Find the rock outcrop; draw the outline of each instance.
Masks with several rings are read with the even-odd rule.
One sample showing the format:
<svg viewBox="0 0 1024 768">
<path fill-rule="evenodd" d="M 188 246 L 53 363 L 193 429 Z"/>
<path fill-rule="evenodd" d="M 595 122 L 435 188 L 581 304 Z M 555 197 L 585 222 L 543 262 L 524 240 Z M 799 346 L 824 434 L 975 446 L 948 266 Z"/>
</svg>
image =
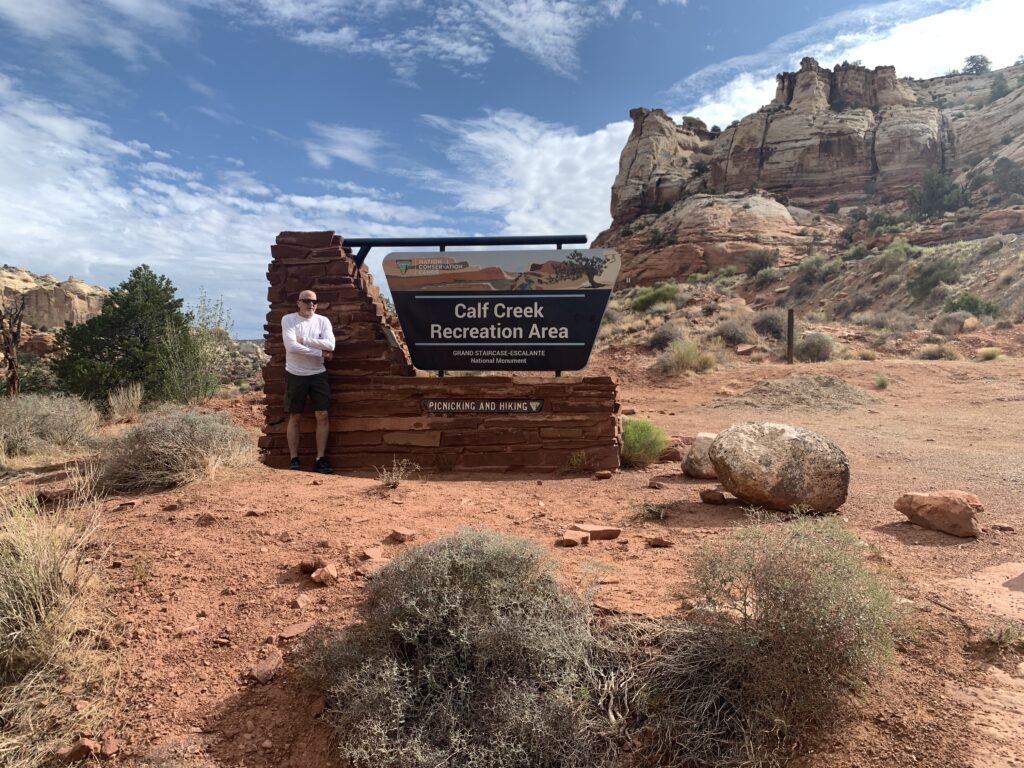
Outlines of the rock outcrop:
<svg viewBox="0 0 1024 768">
<path fill-rule="evenodd" d="M 634 126 L 624 150 L 611 192 L 612 227 L 598 239 L 606 243 L 624 226 L 644 216 L 662 215 L 698 194 L 715 194 L 762 189 L 779 199 L 805 208 L 872 205 L 904 200 L 930 169 L 937 169 L 963 184 L 988 171 L 999 157 L 1024 162 L 1024 88 L 1020 84 L 1024 65 L 978 76 L 952 76 L 923 81 L 898 78 L 894 67 L 865 68 L 845 62 L 831 70 L 822 69 L 813 58 L 804 58 L 799 72 L 780 73 L 774 99 L 755 113 L 733 123 L 723 131 L 710 130 L 696 118 L 683 118 L 679 124 L 661 110 L 631 110 Z M 998 76 L 1010 84 L 1010 94 L 993 99 L 991 85 Z"/>
<path fill-rule="evenodd" d="M 794 217 L 791 209 L 764 193 L 748 194 L 730 193 L 722 195 L 697 194 L 684 199 L 654 221 L 644 221 L 645 226 L 620 231 L 616 238 L 605 232 L 595 240 L 595 247 L 614 246 L 622 258 L 623 267 L 619 279 L 634 283 L 647 283 L 697 272 L 709 272 L 731 265 L 743 270 L 752 256 L 760 251 L 777 250 L 784 265 L 805 254 L 813 241 Z"/>
<path fill-rule="evenodd" d="M 0 268 L 0 292 L 6 299 L 24 294 L 26 303 L 23 322 L 37 329 L 60 329 L 67 321 L 75 324 L 83 322 L 99 314 L 108 292 L 105 288 L 90 285 L 74 277 L 61 281 L 51 275 L 40 276 L 18 267 L 4 266 Z"/>
<path fill-rule="evenodd" d="M 799 506 L 821 513 L 833 512 L 846 501 L 850 476 L 849 462 L 844 452 L 829 440 L 811 431 L 790 425 L 765 422 L 752 422 L 734 425 L 719 433 L 709 449 L 709 457 L 724 488 L 744 502 L 780 511 L 789 511 Z"/>
<path fill-rule="evenodd" d="M 718 434 L 702 432 L 697 434 L 695 439 L 681 465 L 682 472 L 689 477 L 700 479 L 716 479 L 717 475 L 714 467 L 707 452 Z"/>
</svg>

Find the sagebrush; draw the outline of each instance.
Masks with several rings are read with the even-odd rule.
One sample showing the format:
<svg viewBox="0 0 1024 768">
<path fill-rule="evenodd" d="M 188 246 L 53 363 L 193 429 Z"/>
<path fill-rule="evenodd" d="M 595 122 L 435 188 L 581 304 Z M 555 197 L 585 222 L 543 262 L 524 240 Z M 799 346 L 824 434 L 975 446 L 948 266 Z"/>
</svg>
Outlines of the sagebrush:
<svg viewBox="0 0 1024 768">
<path fill-rule="evenodd" d="M 709 352 L 701 351 L 697 343 L 691 340 L 685 341 L 674 341 L 659 356 L 652 367 L 655 372 L 667 376 L 675 376 L 690 372 L 702 373 L 713 369 L 716 364 L 716 357 Z"/>
<path fill-rule="evenodd" d="M 306 669 L 328 695 L 327 719 L 335 727 L 337 748 L 344 763 L 357 768 L 562 768 L 590 765 L 589 706 L 586 660 L 590 637 L 587 604 L 560 585 L 552 560 L 534 543 L 493 533 L 464 531 L 402 552 L 369 581 L 360 623 L 337 632 L 326 630 L 313 635 L 303 649 Z"/>
<path fill-rule="evenodd" d="M 219 414 L 201 414 L 196 412 L 167 410 L 155 413 L 138 425 L 109 443 L 102 454 L 97 483 L 102 490 L 124 493 L 175 487 L 214 477 L 223 468 L 241 468 L 254 464 L 256 455 L 253 439 L 246 431 Z"/>
<path fill-rule="evenodd" d="M 75 397 L 63 395 L 24 394 L 14 398 L 0 398 L 0 458 L 41 453 L 55 449 L 68 450 L 90 446 L 95 440 L 100 421 L 99 413 L 92 405 Z"/>
<path fill-rule="evenodd" d="M 891 658 L 893 610 L 889 593 L 862 561 L 858 541 L 833 518 L 800 518 L 788 524 L 751 524 L 724 544 L 703 549 L 696 558 L 694 591 L 698 610 L 687 620 L 670 621 L 662 631 L 644 679 L 648 719 L 641 744 L 654 764 L 727 767 L 779 765 L 812 737 L 834 725 L 849 692 L 861 687 Z"/>
</svg>

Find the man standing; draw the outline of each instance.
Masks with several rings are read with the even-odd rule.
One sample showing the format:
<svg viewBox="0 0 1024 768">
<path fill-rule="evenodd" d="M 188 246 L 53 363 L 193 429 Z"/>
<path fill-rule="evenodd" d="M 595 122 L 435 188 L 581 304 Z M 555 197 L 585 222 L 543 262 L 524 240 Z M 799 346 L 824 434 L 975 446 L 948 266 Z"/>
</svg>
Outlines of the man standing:
<svg viewBox="0 0 1024 768">
<path fill-rule="evenodd" d="M 282 334 L 286 351 L 285 382 L 285 409 L 289 414 L 287 429 L 287 440 L 291 457 L 289 469 L 301 469 L 298 456 L 300 419 L 308 396 L 312 399 L 316 420 L 316 457 L 314 468 L 319 473 L 330 474 L 333 470 L 325 455 L 329 431 L 328 411 L 330 403 L 329 383 L 324 361 L 332 359 L 335 341 L 331 324 L 325 317 L 315 314 L 317 303 L 316 292 L 305 290 L 300 293 L 297 305 L 298 311 L 282 317 Z"/>
</svg>

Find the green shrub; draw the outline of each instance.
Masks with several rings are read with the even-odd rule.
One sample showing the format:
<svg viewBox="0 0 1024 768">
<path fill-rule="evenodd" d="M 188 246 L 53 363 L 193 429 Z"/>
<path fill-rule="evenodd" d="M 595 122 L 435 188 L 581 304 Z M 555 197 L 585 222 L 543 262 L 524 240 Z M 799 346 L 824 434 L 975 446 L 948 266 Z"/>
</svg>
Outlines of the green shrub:
<svg viewBox="0 0 1024 768">
<path fill-rule="evenodd" d="M 834 201 L 830 201 L 822 209 L 825 213 L 834 214 L 838 213 L 839 209 L 838 203 Z"/>
<path fill-rule="evenodd" d="M 964 311 L 976 317 L 998 317 L 1000 310 L 1000 306 L 993 302 L 987 301 L 969 291 L 947 300 L 943 309 L 947 312 L 957 312 Z"/>
<path fill-rule="evenodd" d="M 930 296 L 940 283 L 955 284 L 961 278 L 961 266 L 957 259 L 948 255 L 938 255 L 918 263 L 907 284 L 908 291 L 918 300 Z"/>
<path fill-rule="evenodd" d="M 775 281 L 778 277 L 778 271 L 770 267 L 760 270 L 752 279 L 752 284 L 755 289 L 759 290 L 763 289 Z"/>
<path fill-rule="evenodd" d="M 995 162 L 993 166 L 992 179 L 997 189 L 1004 194 L 1017 194 L 1024 193 L 1024 169 L 1021 164 L 1006 157 L 1000 157 Z"/>
<path fill-rule="evenodd" d="M 668 445 L 668 437 L 662 428 L 646 420 L 634 418 L 625 418 L 623 422 L 622 437 L 621 462 L 625 467 L 643 468 L 657 461 Z"/>
<path fill-rule="evenodd" d="M 104 302 L 101 314 L 81 324 L 67 326 L 57 333 L 57 343 L 61 353 L 52 367 L 62 390 L 99 402 L 105 401 L 107 393 L 119 386 L 140 381 L 151 397 L 163 391 L 163 380 L 166 369 L 161 342 L 170 328 L 174 332 L 183 332 L 189 327 L 189 318 L 182 310 L 182 300 L 177 298 L 175 288 L 168 278 L 156 275 L 148 266 L 143 265 L 132 270 L 128 279 L 113 289 Z"/>
<path fill-rule="evenodd" d="M 697 344 L 693 341 L 677 341 L 671 343 L 665 351 L 661 354 L 652 366 L 652 370 L 659 374 L 666 376 L 676 376 L 689 372 L 702 373 L 714 369 L 716 362 L 715 356 L 708 352 L 702 352 Z"/>
<path fill-rule="evenodd" d="M 926 360 L 956 360 L 960 357 L 956 350 L 952 345 L 946 344 L 932 344 L 922 347 L 919 353 L 919 358 Z"/>
<path fill-rule="evenodd" d="M 737 318 L 731 318 L 718 323 L 710 333 L 711 338 L 721 338 L 726 344 L 734 345 L 750 343 L 756 340 L 756 334 L 749 320 Z"/>
<path fill-rule="evenodd" d="M 969 196 L 967 192 L 937 170 L 932 169 L 927 172 L 922 180 L 920 188 L 911 191 L 907 201 L 911 211 L 919 217 L 935 216 L 947 211 L 955 211 L 969 203 Z"/>
<path fill-rule="evenodd" d="M 992 81 L 989 94 L 989 99 L 991 103 L 1002 98 L 1010 93 L 1010 88 L 1002 72 L 996 74 Z"/>
<path fill-rule="evenodd" d="M 805 258 L 798 267 L 794 281 L 791 288 L 798 296 L 807 292 L 810 288 L 827 282 L 839 274 L 842 267 L 840 258 L 831 258 L 822 253 L 813 253 Z"/>
<path fill-rule="evenodd" d="M 1001 349 L 997 347 L 982 347 L 977 350 L 977 358 L 981 361 L 990 361 L 999 358 L 1003 353 Z"/>
<path fill-rule="evenodd" d="M 103 453 L 97 483 L 102 490 L 118 492 L 135 492 L 175 487 L 214 477 L 223 468 L 241 468 L 255 463 L 255 450 L 252 439 L 248 433 L 219 414 L 201 414 L 193 412 L 165 411 L 155 413 L 138 425 L 110 442 Z"/>
<path fill-rule="evenodd" d="M 683 328 L 677 323 L 669 322 L 658 327 L 648 339 L 648 347 L 655 350 L 662 350 L 668 347 L 674 342 L 681 342 L 685 341 L 685 333 Z"/>
<path fill-rule="evenodd" d="M 706 174 L 710 169 L 710 163 L 705 160 L 698 160 L 693 163 L 692 168 L 691 178 L 698 178 Z"/>
<path fill-rule="evenodd" d="M 845 255 L 845 260 L 860 260 L 870 256 L 870 250 L 862 243 L 856 243 L 848 249 Z"/>
<path fill-rule="evenodd" d="M 862 561 L 859 542 L 834 519 L 801 517 L 788 525 L 748 524 L 724 544 L 699 551 L 695 572 L 695 602 L 701 610 L 696 621 L 673 620 L 657 638 L 658 649 L 649 662 L 644 698 L 650 707 L 644 742 L 651 754 L 644 764 L 725 767 L 780 765 L 798 749 L 834 727 L 849 702 L 849 693 L 864 687 L 891 660 L 893 611 L 890 594 Z"/>
<path fill-rule="evenodd" d="M 84 732 L 100 730 L 109 715 L 109 697 L 112 685 L 112 659 L 103 649 L 110 641 L 105 632 L 104 601 L 96 574 L 89 566 L 83 539 L 63 512 L 43 512 L 33 496 L 0 496 L 0 724 L 0 763 L 7 768 L 33 768 L 51 764 L 57 748 L 73 743 Z M 71 705 L 77 700 L 86 702 L 82 707 Z"/>
<path fill-rule="evenodd" d="M 72 450 L 91 445 L 95 440 L 100 420 L 99 414 L 93 406 L 75 397 L 60 395 L 25 394 L 15 398 L 0 398 L 0 457 L 27 455 L 41 453 L 53 448 Z"/>
<path fill-rule="evenodd" d="M 760 334 L 777 340 L 785 338 L 787 330 L 787 311 L 776 308 L 774 309 L 767 309 L 759 311 L 753 316 L 752 325 L 755 331 Z"/>
<path fill-rule="evenodd" d="M 875 377 L 875 388 L 879 390 L 885 390 L 889 386 L 890 380 L 885 374 L 880 374 Z"/>
<path fill-rule="evenodd" d="M 878 257 L 877 264 L 880 271 L 887 272 L 893 272 L 909 260 L 918 258 L 920 254 L 919 250 L 912 247 L 904 237 L 896 237 L 882 252 Z"/>
<path fill-rule="evenodd" d="M 639 289 L 631 305 L 633 311 L 644 312 L 660 302 L 674 302 L 679 292 L 679 286 L 673 281 L 659 282 L 652 286 L 644 287 Z"/>
<path fill-rule="evenodd" d="M 795 357 L 802 362 L 824 362 L 831 358 L 834 342 L 830 335 L 822 333 L 810 333 L 801 338 L 794 348 Z"/>
<path fill-rule="evenodd" d="M 585 715 L 590 696 L 586 664 L 590 636 L 588 609 L 584 602 L 561 586 L 554 562 L 534 543 L 493 533 L 464 531 L 400 553 L 369 580 L 360 623 L 338 631 L 324 629 L 312 635 L 302 649 L 306 671 L 325 690 L 328 706 L 326 717 L 336 731 L 336 745 L 343 764 L 356 768 L 569 768 L 591 764 L 588 746 L 592 742 Z"/>
<path fill-rule="evenodd" d="M 877 359 L 877 355 L 874 350 L 868 349 L 860 349 L 857 353 L 858 359 L 865 361 L 873 361 Z"/>
<path fill-rule="evenodd" d="M 948 336 L 953 336 L 958 334 L 963 330 L 966 319 L 973 317 L 970 312 L 958 311 L 941 314 L 933 321 L 932 328 L 932 333 Z"/>
<path fill-rule="evenodd" d="M 189 308 L 188 325 L 182 328 L 168 322 L 158 343 L 162 358 L 162 395 L 168 401 L 185 405 L 195 405 L 209 399 L 226 379 L 229 358 L 231 322 L 222 300 L 211 301 L 203 291 L 196 305 Z"/>
<path fill-rule="evenodd" d="M 897 332 L 905 332 L 915 327 L 916 321 L 912 317 L 901 311 L 868 311 L 854 314 L 851 319 L 855 324 L 868 326 L 882 330 L 889 330 Z"/>
<path fill-rule="evenodd" d="M 779 251 L 776 249 L 756 251 L 752 254 L 747 264 L 746 271 L 747 275 L 753 277 L 765 270 L 773 267 L 778 263 L 779 257 Z"/>
</svg>

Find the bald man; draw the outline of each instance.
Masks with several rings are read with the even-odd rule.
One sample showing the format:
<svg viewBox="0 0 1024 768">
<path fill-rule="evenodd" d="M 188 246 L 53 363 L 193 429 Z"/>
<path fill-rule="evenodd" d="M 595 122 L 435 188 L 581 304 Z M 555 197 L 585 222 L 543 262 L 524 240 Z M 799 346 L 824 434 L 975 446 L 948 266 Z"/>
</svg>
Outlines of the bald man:
<svg viewBox="0 0 1024 768">
<path fill-rule="evenodd" d="M 314 465 L 315 471 L 326 474 L 332 473 L 333 469 L 325 455 L 329 431 L 328 415 L 330 396 L 328 377 L 324 363 L 332 358 L 335 345 L 333 330 L 327 318 L 316 314 L 317 302 L 316 292 L 305 290 L 300 293 L 297 303 L 297 312 L 282 317 L 282 333 L 286 352 L 285 381 L 285 409 L 289 414 L 287 429 L 287 440 L 291 457 L 289 468 L 296 470 L 301 468 L 299 457 L 300 420 L 307 398 L 312 400 L 316 421 L 316 446 L 317 454 Z"/>
</svg>

